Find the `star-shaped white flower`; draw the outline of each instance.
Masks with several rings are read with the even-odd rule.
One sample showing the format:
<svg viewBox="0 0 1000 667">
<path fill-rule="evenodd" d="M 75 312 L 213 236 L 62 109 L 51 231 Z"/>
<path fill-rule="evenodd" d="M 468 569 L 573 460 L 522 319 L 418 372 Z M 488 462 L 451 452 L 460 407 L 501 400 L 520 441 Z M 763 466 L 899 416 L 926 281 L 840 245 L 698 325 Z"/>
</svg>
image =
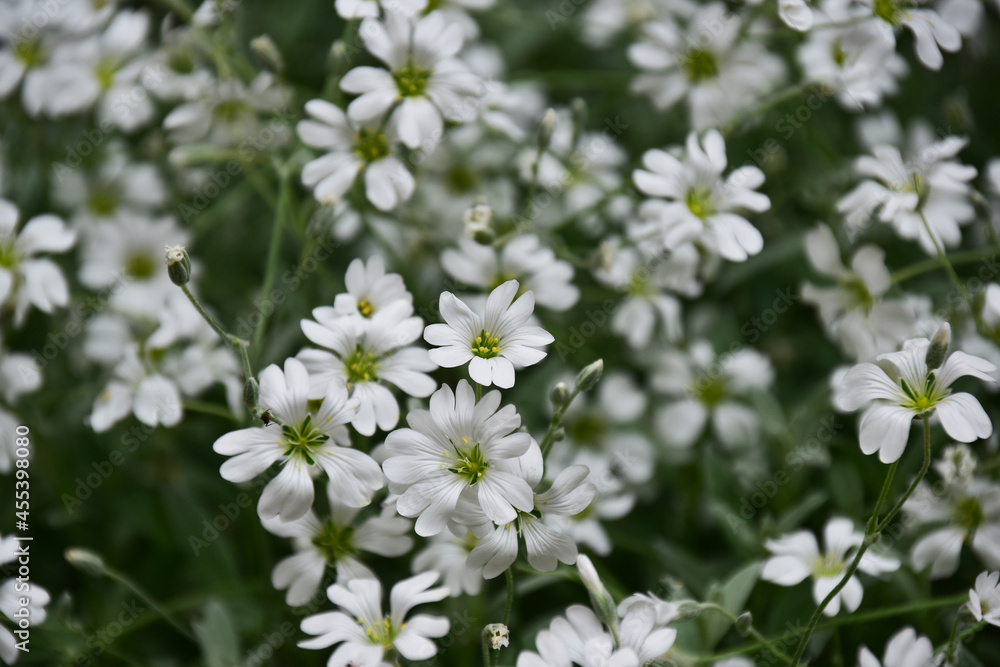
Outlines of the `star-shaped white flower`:
<svg viewBox="0 0 1000 667">
<path fill-rule="evenodd" d="M 520 285 L 516 280 L 509 280 L 493 290 L 486 301 L 485 312 L 477 314 L 450 292 L 442 293 L 439 304 L 441 315 L 446 323 L 428 325 L 423 335 L 427 342 L 440 347 L 429 352 L 430 359 L 442 367 L 450 368 L 469 363 L 469 373 L 474 381 L 485 386 L 495 385 L 502 388 L 511 388 L 515 382 L 514 368 L 535 365 L 547 355 L 540 348 L 553 342 L 553 336 L 540 327 L 528 324 L 534 308 L 534 294 L 529 290 L 514 301 Z"/>
<path fill-rule="evenodd" d="M 969 594 L 970 599 L 967 605 L 969 610 L 977 621 L 985 621 L 990 624 L 1000 627 L 1000 571 L 996 572 L 984 571 L 977 576 L 974 589 L 970 589 Z"/>
</svg>

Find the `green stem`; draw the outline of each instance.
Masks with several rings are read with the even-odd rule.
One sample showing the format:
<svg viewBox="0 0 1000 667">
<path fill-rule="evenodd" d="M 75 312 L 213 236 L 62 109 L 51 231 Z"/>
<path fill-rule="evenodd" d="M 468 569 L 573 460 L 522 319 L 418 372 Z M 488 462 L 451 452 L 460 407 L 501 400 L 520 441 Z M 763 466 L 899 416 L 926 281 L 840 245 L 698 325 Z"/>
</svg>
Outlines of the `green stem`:
<svg viewBox="0 0 1000 667">
<path fill-rule="evenodd" d="M 198 412 L 215 416 L 234 421 L 240 424 L 240 420 L 226 408 L 212 403 L 190 399 L 183 400 L 183 408 L 187 411 Z"/>
<path fill-rule="evenodd" d="M 756 116 L 789 99 L 796 97 L 806 90 L 808 86 L 813 82 L 806 82 L 789 86 L 776 92 L 755 106 L 738 113 L 736 117 L 722 127 L 720 131 L 723 136 L 728 136 L 741 126 L 747 120 Z"/>
<path fill-rule="evenodd" d="M 975 315 L 975 310 L 971 296 L 963 285 L 934 233 L 931 228 L 923 211 L 920 209 L 920 216 L 924 226 L 932 241 L 937 252 L 940 263 L 947 273 L 955 286 L 962 295 L 968 304 L 972 314 Z"/>
<path fill-rule="evenodd" d="M 513 604 L 514 598 L 514 586 L 513 569 L 509 566 L 505 572 L 506 586 L 506 598 L 503 619 L 503 624 L 508 625 Z"/>
<path fill-rule="evenodd" d="M 559 408 L 555 412 L 547 432 L 540 446 L 541 452 L 544 460 L 555 441 L 555 435 L 562 421 L 563 416 L 565 412 L 580 392 L 579 387 L 574 387 L 565 403 Z"/>
<path fill-rule="evenodd" d="M 128 588 L 144 601 L 165 620 L 184 636 L 193 642 L 197 643 L 195 637 L 168 612 L 135 583 L 122 573 L 115 569 L 105 564 L 104 569 L 106 576 Z"/>
<path fill-rule="evenodd" d="M 226 333 L 214 318 L 202 305 L 189 289 L 186 285 L 182 285 L 181 289 L 200 314 L 222 340 L 227 345 L 233 346 L 234 344 L 229 334 Z"/>
<path fill-rule="evenodd" d="M 759 642 L 764 647 L 768 649 L 773 655 L 786 664 L 791 664 L 792 658 L 782 651 L 763 635 L 751 624 L 747 630 L 748 634 Z M 736 624 L 738 617 L 722 606 L 712 603 L 702 603 L 702 608 L 716 611 L 724 616 L 734 624 Z"/>
<path fill-rule="evenodd" d="M 925 415 L 922 419 L 923 423 L 924 447 L 924 460 L 921 469 L 910 485 L 907 490 L 882 522 L 877 524 L 874 532 L 880 532 L 885 529 L 893 518 L 897 515 L 916 488 L 927 472 L 931 462 L 931 448 L 930 427 L 929 418 Z"/>
<path fill-rule="evenodd" d="M 941 267 L 941 258 L 930 258 L 913 264 L 892 273 L 892 283 L 897 284 L 924 273 L 935 270 Z M 985 248 L 958 252 L 947 255 L 946 258 L 951 266 L 980 261 L 986 256 L 1000 254 L 1000 246 L 995 245 Z"/>
<path fill-rule="evenodd" d="M 270 293 L 276 277 L 280 255 L 281 241 L 291 197 L 292 188 L 290 176 L 287 172 L 282 175 L 272 231 L 264 281 L 261 291 L 260 302 L 264 303 L 270 301 Z M 261 309 L 261 317 L 253 337 L 252 350 L 254 358 L 258 358 L 262 341 L 270 316 L 274 312 L 274 307 Z"/>
<path fill-rule="evenodd" d="M 481 634 L 482 653 L 483 663 L 484 667 L 492 667 L 492 663 L 490 647 L 490 639 L 485 627 L 484 628 Z"/>
<path fill-rule="evenodd" d="M 982 620 L 969 627 L 961 633 L 936 649 L 934 653 L 936 655 L 947 647 L 951 651 L 957 649 L 957 646 L 973 636 L 977 632 L 987 625 L 987 620 Z"/>
</svg>

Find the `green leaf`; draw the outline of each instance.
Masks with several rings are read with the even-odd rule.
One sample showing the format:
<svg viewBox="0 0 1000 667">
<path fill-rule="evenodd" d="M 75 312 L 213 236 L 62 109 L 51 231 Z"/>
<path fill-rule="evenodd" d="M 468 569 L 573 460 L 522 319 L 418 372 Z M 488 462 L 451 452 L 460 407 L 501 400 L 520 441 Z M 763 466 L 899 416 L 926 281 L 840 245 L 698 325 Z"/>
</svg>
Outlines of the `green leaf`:
<svg viewBox="0 0 1000 667">
<path fill-rule="evenodd" d="M 722 585 L 714 584 L 707 599 L 719 605 L 737 616 L 744 611 L 745 604 L 758 580 L 763 567 L 763 563 L 755 562 L 741 569 L 734 574 Z M 732 622 L 717 612 L 711 611 L 706 611 L 698 618 L 701 625 L 704 645 L 704 650 L 711 651 L 731 627 Z"/>
<path fill-rule="evenodd" d="M 240 650 L 239 641 L 233 621 L 229 613 L 220 601 L 214 599 L 205 604 L 203 617 L 193 623 L 193 629 L 202 651 L 204 662 L 207 667 L 232 667 L 240 662 Z"/>
</svg>

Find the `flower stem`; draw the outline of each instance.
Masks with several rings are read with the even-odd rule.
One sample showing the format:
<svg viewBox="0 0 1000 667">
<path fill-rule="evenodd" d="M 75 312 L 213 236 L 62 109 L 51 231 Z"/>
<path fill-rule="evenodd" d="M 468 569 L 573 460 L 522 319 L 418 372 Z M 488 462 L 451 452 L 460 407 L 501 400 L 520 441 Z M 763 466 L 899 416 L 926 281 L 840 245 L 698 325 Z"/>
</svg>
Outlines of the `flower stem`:
<svg viewBox="0 0 1000 667">
<path fill-rule="evenodd" d="M 875 532 L 880 532 L 885 529 L 902 508 L 928 470 L 931 462 L 931 449 L 930 426 L 929 417 L 923 415 L 924 455 L 924 460 L 921 468 L 918 474 L 914 479 L 908 489 L 882 522 L 877 525 Z"/>
<path fill-rule="evenodd" d="M 282 174 L 276 207 L 263 286 L 262 286 L 260 299 L 262 304 L 270 301 L 270 295 L 277 271 L 280 253 L 282 235 L 286 221 L 286 213 L 291 203 L 291 179 L 287 170 Z M 275 308 L 261 308 L 260 315 L 260 321 L 254 332 L 252 347 L 254 358 L 258 357 L 260 353 L 260 348 L 269 319 Z"/>
<path fill-rule="evenodd" d="M 958 645 L 970 638 L 987 624 L 984 619 L 965 629 L 963 632 L 951 638 L 943 645 L 937 648 L 934 654 L 936 655 L 946 648 L 949 652 L 948 655 L 949 659 L 953 658 L 954 653 L 957 649 Z"/>
<path fill-rule="evenodd" d="M 762 645 L 770 651 L 773 655 L 786 664 L 791 664 L 792 658 L 775 646 L 772 641 L 764 636 L 751 624 L 746 631 L 748 635 L 754 638 Z M 701 608 L 713 610 L 721 614 L 735 624 L 739 618 L 728 610 L 720 605 L 713 603 L 702 603 Z"/>
<path fill-rule="evenodd" d="M 940 263 L 947 273 L 955 286 L 962 295 L 968 304 L 971 312 L 975 317 L 975 310 L 971 296 L 959 278 L 936 236 L 934 235 L 923 211 L 921 209 L 919 213 L 924 226 L 932 241 L 937 252 Z"/>
<path fill-rule="evenodd" d="M 940 258 L 929 258 L 915 263 L 893 272 L 891 280 L 893 284 L 897 284 L 924 273 L 940 268 L 942 264 Z M 986 257 L 1000 253 L 1000 246 L 994 245 L 985 248 L 958 252 L 947 255 L 946 258 L 951 266 L 980 261 Z"/>
<path fill-rule="evenodd" d="M 548 453 L 555 441 L 555 436 L 558 429 L 561 424 L 563 416 L 565 412 L 580 392 L 579 386 L 574 388 L 564 404 L 557 409 L 553 415 L 549 428 L 540 446 L 543 459 L 547 458 Z"/>
<path fill-rule="evenodd" d="M 103 573 L 111 579 L 123 585 L 145 601 L 148 605 L 179 632 L 193 642 L 197 643 L 197 641 L 191 632 L 182 625 L 167 611 L 161 606 L 141 588 L 133 581 L 125 575 L 114 568 L 105 564 Z"/>
<path fill-rule="evenodd" d="M 513 604 L 514 598 L 514 586 L 513 569 L 509 566 L 505 572 L 506 586 L 506 598 L 503 619 L 503 624 L 508 625 Z"/>
</svg>

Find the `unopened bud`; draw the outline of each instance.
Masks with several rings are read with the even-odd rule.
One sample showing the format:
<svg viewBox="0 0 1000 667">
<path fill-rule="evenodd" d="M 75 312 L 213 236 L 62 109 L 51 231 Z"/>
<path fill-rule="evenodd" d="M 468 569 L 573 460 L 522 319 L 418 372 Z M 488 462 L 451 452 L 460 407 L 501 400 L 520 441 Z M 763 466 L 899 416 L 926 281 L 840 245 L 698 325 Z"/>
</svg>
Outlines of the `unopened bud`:
<svg viewBox="0 0 1000 667">
<path fill-rule="evenodd" d="M 602 358 L 590 364 L 580 371 L 575 380 L 575 386 L 581 392 L 586 392 L 593 388 L 598 382 L 602 375 L 604 364 Z"/>
<path fill-rule="evenodd" d="M 938 329 L 934 335 L 928 348 L 925 359 L 928 370 L 933 370 L 941 366 L 947 354 L 951 339 L 951 328 L 949 323 L 945 322 Z"/>
<path fill-rule="evenodd" d="M 182 286 L 186 285 L 190 281 L 191 266 L 189 257 L 184 247 L 180 246 L 165 246 L 165 256 L 168 270 L 168 274 L 171 280 L 175 285 Z"/>
<path fill-rule="evenodd" d="M 737 617 L 735 624 L 736 629 L 740 634 L 740 635 L 745 637 L 749 635 L 752 624 L 752 613 L 748 611 Z"/>
<path fill-rule="evenodd" d="M 337 40 L 332 45 L 327 58 L 327 64 L 330 70 L 339 73 L 345 71 L 349 61 L 347 45 L 341 40 Z"/>
<path fill-rule="evenodd" d="M 565 383 L 559 381 L 553 388 L 550 393 L 550 400 L 553 406 L 553 408 L 558 409 L 565 405 L 569 398 L 569 391 Z"/>
<path fill-rule="evenodd" d="M 566 435 L 565 427 L 559 425 L 553 433 L 553 442 L 559 442 L 565 439 Z"/>
<path fill-rule="evenodd" d="M 252 39 L 250 45 L 255 54 L 260 58 L 264 65 L 274 72 L 281 72 L 284 68 L 284 61 L 282 56 L 275 43 L 269 35 L 265 34 Z"/>
<path fill-rule="evenodd" d="M 556 114 L 554 109 L 548 108 L 544 114 L 539 127 L 537 139 L 539 151 L 545 151 L 550 144 L 556 121 Z"/>
<path fill-rule="evenodd" d="M 484 633 L 490 640 L 492 649 L 499 650 L 500 648 L 509 646 L 509 638 L 510 634 L 507 626 L 501 623 L 493 623 L 485 626 Z"/>
<path fill-rule="evenodd" d="M 612 597 L 603 584 L 589 557 L 582 554 L 577 557 L 576 565 L 582 581 L 587 589 L 592 605 L 600 620 L 610 627 L 615 627 L 617 623 L 617 608 Z"/>
<path fill-rule="evenodd" d="M 258 381 L 254 378 L 250 377 L 245 382 L 243 390 L 243 397 L 245 406 L 251 411 L 255 412 L 259 404 L 259 399 L 260 393 Z"/>
<path fill-rule="evenodd" d="M 66 550 L 64 556 L 68 563 L 81 571 L 94 576 L 103 577 L 106 573 L 106 568 L 103 560 L 98 554 L 82 548 L 73 547 Z"/>
<path fill-rule="evenodd" d="M 690 600 L 685 600 L 674 604 L 677 614 L 677 620 L 680 621 L 694 619 L 701 615 L 702 605 L 696 601 Z"/>
</svg>

